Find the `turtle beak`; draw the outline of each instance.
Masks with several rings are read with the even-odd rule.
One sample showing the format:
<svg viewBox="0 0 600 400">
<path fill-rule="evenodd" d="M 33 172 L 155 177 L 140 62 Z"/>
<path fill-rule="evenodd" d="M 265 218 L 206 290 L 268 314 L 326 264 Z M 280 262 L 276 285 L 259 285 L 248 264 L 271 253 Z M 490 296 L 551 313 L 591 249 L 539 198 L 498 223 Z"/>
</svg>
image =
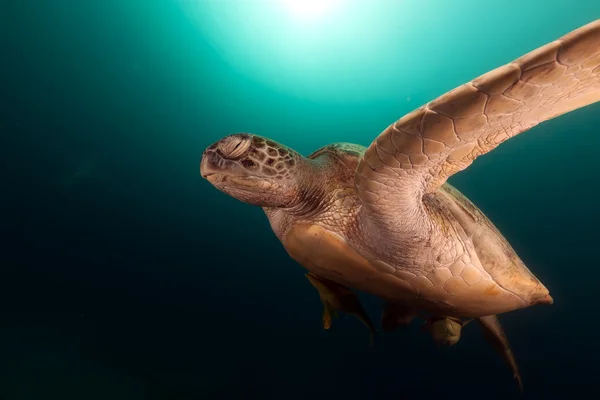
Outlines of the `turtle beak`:
<svg viewBox="0 0 600 400">
<path fill-rule="evenodd" d="M 200 175 L 207 180 L 212 183 L 216 183 L 221 180 L 222 176 L 222 169 L 220 168 L 219 161 L 220 157 L 213 151 L 207 149 L 203 154 L 201 159 L 200 168 Z"/>
<path fill-rule="evenodd" d="M 225 177 L 244 177 L 248 176 L 248 172 L 235 161 L 226 159 L 220 155 L 214 150 L 208 149 L 203 153 L 200 165 L 200 172 L 201 176 L 213 184 L 222 182 Z"/>
<path fill-rule="evenodd" d="M 236 134 L 227 136 L 210 146 L 203 152 L 200 167 L 200 173 L 202 177 L 207 179 L 212 182 L 211 176 L 216 174 L 220 175 L 224 174 L 226 175 L 245 176 L 248 174 L 239 162 L 239 161 L 248 151 L 251 145 L 251 135 L 247 134 Z"/>
</svg>

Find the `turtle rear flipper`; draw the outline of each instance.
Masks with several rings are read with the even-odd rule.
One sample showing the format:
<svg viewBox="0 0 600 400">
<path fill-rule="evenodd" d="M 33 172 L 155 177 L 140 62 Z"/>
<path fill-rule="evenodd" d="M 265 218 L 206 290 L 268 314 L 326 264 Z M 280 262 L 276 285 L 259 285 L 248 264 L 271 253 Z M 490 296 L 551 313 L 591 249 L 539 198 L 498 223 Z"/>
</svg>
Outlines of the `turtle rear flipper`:
<svg viewBox="0 0 600 400">
<path fill-rule="evenodd" d="M 490 315 L 492 316 L 479 317 L 477 320 L 483 328 L 483 334 L 485 338 L 497 352 L 499 352 L 502 357 L 511 369 L 521 392 L 523 392 L 523 386 L 522 381 L 516 360 L 514 354 L 511 349 L 507 337 L 504 332 L 496 315 Z"/>
<path fill-rule="evenodd" d="M 330 309 L 327 303 L 324 303 L 323 313 L 322 317 L 323 325 L 324 329 L 326 330 L 330 329 L 332 322 L 332 313 L 334 317 L 337 317 L 337 314 L 335 314 L 335 310 L 330 310 Z"/>
<path fill-rule="evenodd" d="M 355 293 L 344 286 L 335 282 L 317 276 L 311 273 L 307 273 L 306 276 L 310 283 L 316 288 L 319 293 L 320 299 L 324 306 L 323 317 L 323 323 L 326 330 L 330 328 L 332 317 L 337 317 L 337 312 L 342 312 L 353 315 L 364 324 L 367 326 L 370 332 L 370 345 L 372 345 L 374 340 L 375 328 Z"/>
</svg>

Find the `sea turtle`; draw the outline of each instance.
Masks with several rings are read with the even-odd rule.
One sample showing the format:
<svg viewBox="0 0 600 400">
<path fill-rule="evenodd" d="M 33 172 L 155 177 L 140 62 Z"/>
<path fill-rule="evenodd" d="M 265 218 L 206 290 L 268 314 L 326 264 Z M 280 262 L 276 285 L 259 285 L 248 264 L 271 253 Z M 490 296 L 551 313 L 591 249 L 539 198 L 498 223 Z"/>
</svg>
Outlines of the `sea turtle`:
<svg viewBox="0 0 600 400">
<path fill-rule="evenodd" d="M 386 302 L 383 325 L 391 329 L 409 322 L 417 314 L 426 313 L 433 318 L 476 318 L 495 339 L 503 353 L 512 356 L 495 315 L 538 304 L 551 304 L 553 300 L 548 290 L 527 268 L 504 237 L 477 207 L 446 181 L 452 175 L 466 168 L 479 156 L 491 151 L 504 141 L 545 121 L 600 100 L 600 20 L 597 20 L 447 93 L 406 115 L 386 128 L 368 147 L 346 143 L 329 144 L 306 157 L 275 141 L 248 133 L 230 134 L 204 150 L 200 166 L 200 174 L 220 190 L 244 202 L 263 208 L 275 233 L 290 256 L 315 276 L 377 296 Z"/>
</svg>

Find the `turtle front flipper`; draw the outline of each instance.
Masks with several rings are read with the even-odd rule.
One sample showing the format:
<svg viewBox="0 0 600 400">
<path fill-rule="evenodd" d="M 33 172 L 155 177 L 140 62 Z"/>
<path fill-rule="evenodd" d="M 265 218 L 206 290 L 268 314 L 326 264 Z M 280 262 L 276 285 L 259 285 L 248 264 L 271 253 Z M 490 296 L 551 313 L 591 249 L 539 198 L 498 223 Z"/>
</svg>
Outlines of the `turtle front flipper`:
<svg viewBox="0 0 600 400">
<path fill-rule="evenodd" d="M 362 306 L 356 294 L 344 286 L 330 280 L 316 276 L 315 274 L 307 273 L 306 276 L 309 281 L 317 290 L 324 307 L 323 316 L 323 325 L 326 330 L 331 327 L 331 316 L 337 317 L 336 312 L 342 312 L 353 315 L 368 327 L 370 334 L 370 345 L 372 345 L 374 340 L 375 328 Z"/>
<path fill-rule="evenodd" d="M 484 336 L 496 351 L 499 352 L 512 371 L 521 392 L 523 392 L 523 386 L 517 363 L 514 354 L 511 349 L 507 337 L 504 332 L 496 315 L 492 315 L 490 316 L 476 318 L 482 327 Z"/>
</svg>

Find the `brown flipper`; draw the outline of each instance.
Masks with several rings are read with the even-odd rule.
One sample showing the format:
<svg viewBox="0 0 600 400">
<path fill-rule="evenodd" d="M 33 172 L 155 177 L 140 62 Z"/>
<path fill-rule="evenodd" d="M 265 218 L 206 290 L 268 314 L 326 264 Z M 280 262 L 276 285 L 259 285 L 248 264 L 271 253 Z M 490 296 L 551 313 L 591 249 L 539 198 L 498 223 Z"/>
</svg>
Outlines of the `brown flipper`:
<svg viewBox="0 0 600 400">
<path fill-rule="evenodd" d="M 491 151 L 503 142 L 543 122 L 582 107 L 600 101 L 600 20 L 596 20 L 505 65 L 491 71 L 443 95 L 401 118 L 386 129 L 368 146 L 356 170 L 356 190 L 364 208 L 388 221 L 389 215 L 412 216 L 420 207 L 423 194 L 434 192 L 452 175 L 466 168 L 478 157 Z M 396 225 L 403 220 L 394 218 L 393 229 L 401 229 Z M 402 229 L 415 222 L 409 218 Z"/>
<path fill-rule="evenodd" d="M 499 352 L 512 371 L 521 392 L 523 392 L 523 386 L 517 363 L 509 344 L 508 339 L 505 334 L 496 315 L 481 317 L 477 318 L 477 320 L 482 327 L 484 336 L 496 351 Z"/>
<path fill-rule="evenodd" d="M 323 315 L 324 328 L 328 330 L 331 325 L 331 314 L 337 311 L 353 315 L 364 324 L 366 325 L 370 332 L 370 345 L 372 345 L 374 340 L 375 328 L 373 324 L 360 303 L 358 297 L 355 293 L 344 286 L 335 282 L 317 276 L 311 273 L 307 273 L 306 276 L 310 283 L 316 288 L 319 293 L 320 298 L 325 308 Z"/>
<path fill-rule="evenodd" d="M 399 328 L 408 326 L 418 314 L 416 310 L 412 308 L 392 303 L 386 303 L 381 318 L 382 329 L 389 332 L 394 331 Z"/>
</svg>

